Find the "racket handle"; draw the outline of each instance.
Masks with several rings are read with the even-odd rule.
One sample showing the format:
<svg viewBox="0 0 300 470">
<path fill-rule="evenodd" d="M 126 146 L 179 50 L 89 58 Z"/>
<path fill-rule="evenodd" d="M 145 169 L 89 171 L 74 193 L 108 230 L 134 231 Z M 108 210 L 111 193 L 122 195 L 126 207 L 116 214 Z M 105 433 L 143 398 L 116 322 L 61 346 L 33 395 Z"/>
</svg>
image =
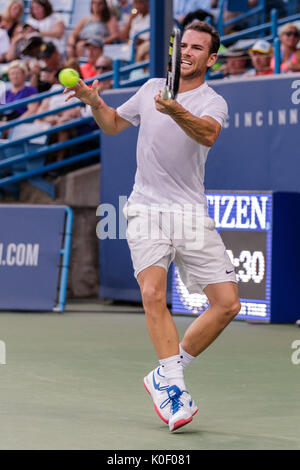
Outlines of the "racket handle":
<svg viewBox="0 0 300 470">
<path fill-rule="evenodd" d="M 171 94 L 167 86 L 165 86 L 162 91 L 162 98 L 165 99 L 171 99 Z"/>
</svg>

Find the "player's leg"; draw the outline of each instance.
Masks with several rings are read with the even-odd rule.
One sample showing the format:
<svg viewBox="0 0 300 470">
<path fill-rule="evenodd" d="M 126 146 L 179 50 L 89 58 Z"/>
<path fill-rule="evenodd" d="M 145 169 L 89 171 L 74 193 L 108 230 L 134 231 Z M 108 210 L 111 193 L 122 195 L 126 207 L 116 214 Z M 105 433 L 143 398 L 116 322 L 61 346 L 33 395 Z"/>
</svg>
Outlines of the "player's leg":
<svg viewBox="0 0 300 470">
<path fill-rule="evenodd" d="M 148 331 L 153 344 L 159 358 L 160 366 L 148 374 L 144 379 L 144 384 L 147 390 L 151 395 L 157 412 L 163 421 L 169 423 L 170 430 L 173 431 L 186 424 L 192 420 L 192 416 L 196 413 L 197 409 L 190 396 L 185 389 L 183 374 L 183 368 L 180 360 L 179 351 L 179 338 L 175 323 L 167 307 L 166 300 L 167 278 L 167 271 L 163 268 L 159 266 L 152 266 L 143 270 L 137 277 L 140 286 Z"/>
<path fill-rule="evenodd" d="M 167 358 L 179 354 L 178 335 L 174 321 L 167 307 L 166 299 L 167 281 L 167 273 L 165 269 L 159 266 L 152 266 L 143 270 L 138 276 L 138 282 L 140 287 L 145 313 L 147 328 L 155 350 L 159 359 Z"/>
<path fill-rule="evenodd" d="M 186 331 L 181 344 L 183 350 L 193 357 L 197 356 L 207 348 L 220 334 L 239 312 L 241 307 L 238 294 L 238 288 L 236 283 L 232 282 L 224 282 L 220 283 L 207 285 L 204 291 L 210 303 L 209 308 L 192 323 Z"/>
</svg>

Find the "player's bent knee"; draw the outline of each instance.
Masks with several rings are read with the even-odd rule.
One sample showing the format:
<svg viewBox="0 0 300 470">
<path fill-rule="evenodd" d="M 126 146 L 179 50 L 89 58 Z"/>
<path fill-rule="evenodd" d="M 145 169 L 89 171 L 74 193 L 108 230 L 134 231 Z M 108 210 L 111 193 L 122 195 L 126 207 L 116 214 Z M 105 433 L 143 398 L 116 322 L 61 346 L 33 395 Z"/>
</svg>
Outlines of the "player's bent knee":
<svg viewBox="0 0 300 470">
<path fill-rule="evenodd" d="M 234 319 L 241 309 L 241 304 L 239 300 L 240 299 L 236 299 L 234 300 L 224 308 L 224 315 L 227 321 L 229 322 Z"/>
<path fill-rule="evenodd" d="M 162 307 L 166 306 L 166 297 L 164 292 L 159 287 L 153 286 L 145 286 L 142 290 L 142 297 L 144 308 L 146 312 L 150 312 L 155 309 L 155 311 L 158 307 Z"/>
</svg>

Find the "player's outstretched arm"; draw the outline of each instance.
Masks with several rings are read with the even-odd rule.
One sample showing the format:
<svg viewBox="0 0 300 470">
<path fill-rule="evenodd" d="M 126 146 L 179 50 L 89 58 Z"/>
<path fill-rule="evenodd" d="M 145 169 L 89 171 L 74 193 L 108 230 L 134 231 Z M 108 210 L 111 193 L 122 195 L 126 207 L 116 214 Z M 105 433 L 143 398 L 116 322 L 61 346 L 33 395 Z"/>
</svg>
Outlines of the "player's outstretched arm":
<svg viewBox="0 0 300 470">
<path fill-rule="evenodd" d="M 73 93 L 68 95 L 65 100 L 66 102 L 75 97 L 79 99 L 87 105 L 91 106 L 94 119 L 105 134 L 117 134 L 129 127 L 132 124 L 119 116 L 115 109 L 106 105 L 104 101 L 99 95 L 99 91 L 101 88 L 101 84 L 99 87 L 99 81 L 95 80 L 92 85 L 92 88 L 86 85 L 83 80 L 79 80 L 78 84 L 74 87 L 65 89 L 63 94 L 68 94 L 71 90 Z"/>
</svg>

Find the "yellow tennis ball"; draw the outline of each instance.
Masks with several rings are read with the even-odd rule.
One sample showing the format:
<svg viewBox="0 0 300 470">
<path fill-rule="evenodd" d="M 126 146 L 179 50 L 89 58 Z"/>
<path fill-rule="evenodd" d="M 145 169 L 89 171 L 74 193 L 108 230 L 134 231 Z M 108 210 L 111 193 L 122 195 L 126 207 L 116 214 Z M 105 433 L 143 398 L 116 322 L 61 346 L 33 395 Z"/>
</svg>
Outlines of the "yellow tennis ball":
<svg viewBox="0 0 300 470">
<path fill-rule="evenodd" d="M 66 87 L 72 87 L 76 86 L 79 80 L 79 75 L 77 71 L 71 68 L 66 68 L 62 70 L 61 70 L 58 77 L 61 84 Z"/>
</svg>

